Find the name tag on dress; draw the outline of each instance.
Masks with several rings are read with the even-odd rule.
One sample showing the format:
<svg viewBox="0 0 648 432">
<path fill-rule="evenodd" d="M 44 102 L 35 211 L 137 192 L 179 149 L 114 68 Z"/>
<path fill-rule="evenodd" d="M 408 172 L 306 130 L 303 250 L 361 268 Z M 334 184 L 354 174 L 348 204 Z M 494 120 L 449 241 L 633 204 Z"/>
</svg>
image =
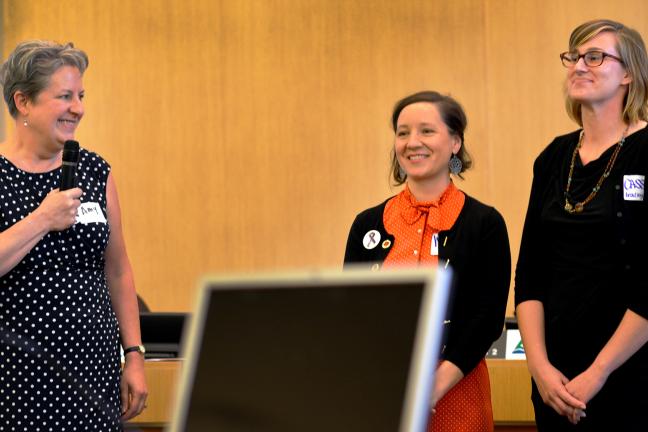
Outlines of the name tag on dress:
<svg viewBox="0 0 648 432">
<path fill-rule="evenodd" d="M 624 175 L 623 182 L 624 200 L 633 201 L 643 201 L 644 195 L 644 187 L 645 179 L 644 175 Z"/>
<path fill-rule="evenodd" d="M 77 210 L 76 221 L 78 223 L 86 224 L 91 223 L 108 223 L 99 204 L 95 202 L 87 202 L 81 204 Z"/>
</svg>

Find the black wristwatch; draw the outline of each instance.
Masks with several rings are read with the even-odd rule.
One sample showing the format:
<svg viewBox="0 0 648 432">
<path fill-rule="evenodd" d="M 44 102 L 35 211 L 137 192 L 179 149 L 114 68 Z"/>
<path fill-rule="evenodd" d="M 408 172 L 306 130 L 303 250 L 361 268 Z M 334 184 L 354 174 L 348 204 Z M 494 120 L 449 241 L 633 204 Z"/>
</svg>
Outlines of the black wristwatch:
<svg viewBox="0 0 648 432">
<path fill-rule="evenodd" d="M 138 352 L 143 355 L 144 355 L 146 351 L 144 346 L 142 345 L 135 345 L 137 346 L 132 346 L 124 349 L 123 352 L 124 352 L 124 356 L 127 354 L 131 352 Z"/>
</svg>

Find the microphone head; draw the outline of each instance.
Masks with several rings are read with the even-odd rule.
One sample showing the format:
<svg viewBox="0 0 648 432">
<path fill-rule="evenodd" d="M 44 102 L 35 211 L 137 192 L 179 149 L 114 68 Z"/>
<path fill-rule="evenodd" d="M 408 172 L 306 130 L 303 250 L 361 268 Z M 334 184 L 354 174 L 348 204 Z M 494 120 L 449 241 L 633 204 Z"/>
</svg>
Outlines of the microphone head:
<svg viewBox="0 0 648 432">
<path fill-rule="evenodd" d="M 64 162 L 68 162 L 77 163 L 79 158 L 79 142 L 72 140 L 67 140 L 64 144 L 63 154 L 62 158 Z"/>
</svg>

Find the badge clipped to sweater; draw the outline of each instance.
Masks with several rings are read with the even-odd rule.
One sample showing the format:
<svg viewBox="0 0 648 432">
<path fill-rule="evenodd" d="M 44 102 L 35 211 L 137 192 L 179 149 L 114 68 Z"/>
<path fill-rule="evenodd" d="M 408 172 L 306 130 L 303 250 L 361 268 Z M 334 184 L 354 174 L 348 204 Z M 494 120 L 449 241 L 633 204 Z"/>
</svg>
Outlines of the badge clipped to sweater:
<svg viewBox="0 0 648 432">
<path fill-rule="evenodd" d="M 438 256 L 439 252 L 439 247 L 438 240 L 439 242 L 439 237 L 438 233 L 434 233 L 432 236 L 430 254 L 433 256 Z"/>
</svg>

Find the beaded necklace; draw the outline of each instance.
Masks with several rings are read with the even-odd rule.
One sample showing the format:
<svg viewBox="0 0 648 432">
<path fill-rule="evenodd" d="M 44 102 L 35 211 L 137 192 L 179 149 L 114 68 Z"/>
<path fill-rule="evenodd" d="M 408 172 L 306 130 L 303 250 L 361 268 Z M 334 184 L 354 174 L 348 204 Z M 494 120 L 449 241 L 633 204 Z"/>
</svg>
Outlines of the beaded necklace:
<svg viewBox="0 0 648 432">
<path fill-rule="evenodd" d="M 621 138 L 617 144 L 615 149 L 603 173 L 589 195 L 581 202 L 571 204 L 569 200 L 569 192 L 576 158 L 582 145 L 584 135 L 584 131 L 581 131 L 578 143 L 575 148 L 572 156 L 565 193 L 564 192 L 565 201 L 564 210 L 571 214 L 583 212 L 583 207 L 595 197 L 604 181 L 609 175 L 613 167 L 619 153 L 624 144 L 629 127 L 629 124 L 624 131 Z"/>
</svg>

